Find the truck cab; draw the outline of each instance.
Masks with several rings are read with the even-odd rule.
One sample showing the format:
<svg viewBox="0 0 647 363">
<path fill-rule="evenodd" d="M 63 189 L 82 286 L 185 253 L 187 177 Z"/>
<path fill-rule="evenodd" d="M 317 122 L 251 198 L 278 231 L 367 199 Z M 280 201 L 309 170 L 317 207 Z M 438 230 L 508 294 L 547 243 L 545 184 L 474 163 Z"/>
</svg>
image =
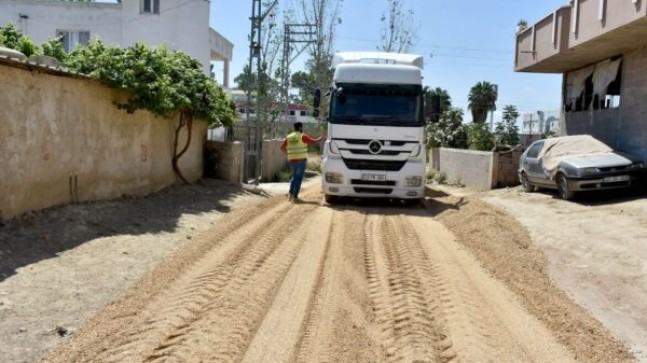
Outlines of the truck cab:
<svg viewBox="0 0 647 363">
<path fill-rule="evenodd" d="M 422 55 L 373 52 L 343 52 L 334 55 L 332 64 L 334 73 L 330 96 L 328 119 L 328 129 L 322 161 L 322 190 L 328 203 L 340 196 L 367 198 L 388 198 L 399 199 L 409 202 L 416 202 L 424 197 L 425 171 L 426 161 L 424 107 L 422 83 Z"/>
</svg>

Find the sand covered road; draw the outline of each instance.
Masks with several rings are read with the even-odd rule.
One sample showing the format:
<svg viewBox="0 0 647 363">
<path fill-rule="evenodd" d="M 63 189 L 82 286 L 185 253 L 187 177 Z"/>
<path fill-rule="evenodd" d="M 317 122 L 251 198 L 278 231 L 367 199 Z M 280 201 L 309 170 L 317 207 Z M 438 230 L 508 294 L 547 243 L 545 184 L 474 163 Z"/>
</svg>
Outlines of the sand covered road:
<svg viewBox="0 0 647 363">
<path fill-rule="evenodd" d="M 305 190 L 303 203 L 292 204 L 281 198 L 266 199 L 249 208 L 232 210 L 214 226 L 185 243 L 122 296 L 101 311 L 44 358 L 44 362 L 307 362 L 569 362 L 573 361 L 628 362 L 632 360 L 625 347 L 610 336 L 602 326 L 550 284 L 541 254 L 534 250 L 525 229 L 501 212 L 481 202 L 441 195 L 430 195 L 424 207 L 406 208 L 390 205 L 348 203 L 330 206 L 323 204 L 317 187 Z"/>
</svg>

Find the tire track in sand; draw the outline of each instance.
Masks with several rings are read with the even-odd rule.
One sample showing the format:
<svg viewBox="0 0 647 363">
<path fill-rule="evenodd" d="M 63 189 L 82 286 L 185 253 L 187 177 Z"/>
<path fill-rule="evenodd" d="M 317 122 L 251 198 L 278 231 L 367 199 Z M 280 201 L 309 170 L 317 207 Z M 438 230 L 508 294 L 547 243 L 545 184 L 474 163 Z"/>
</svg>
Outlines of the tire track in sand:
<svg viewBox="0 0 647 363">
<path fill-rule="evenodd" d="M 468 362 L 574 362 L 572 355 L 564 346 L 560 345 L 545 327 L 522 307 L 514 296 L 504 285 L 487 274 L 475 259 L 464 250 L 454 239 L 453 235 L 439 223 L 421 214 L 417 216 L 410 216 L 401 221 L 404 230 L 408 230 L 415 234 L 428 260 L 432 277 L 440 299 L 438 315 L 442 316 L 445 323 L 445 331 L 452 342 L 459 361 Z"/>
<path fill-rule="evenodd" d="M 178 263 L 177 278 L 164 277 L 165 291 L 155 296 L 138 311 L 114 308 L 101 315 L 100 322 L 91 325 L 96 331 L 77 335 L 56 354 L 50 362 L 175 362 L 230 361 L 240 357 L 270 304 L 280 282 L 306 239 L 307 221 L 316 206 L 307 204 L 293 205 L 273 201 L 275 205 L 259 214 L 249 211 L 241 219 L 242 224 L 234 222 L 239 228 L 225 228 L 224 234 L 211 231 L 196 239 L 209 239 L 213 246 L 198 261 L 182 261 Z M 116 305 L 128 307 L 127 301 Z"/>
<path fill-rule="evenodd" d="M 378 318 L 377 322 L 382 328 L 383 343 L 388 353 L 388 362 L 450 362 L 455 356 L 451 342 L 447 340 L 443 324 L 438 314 L 436 297 L 434 293 L 434 285 L 429 283 L 426 259 L 415 239 L 414 235 L 406 234 L 403 222 L 396 212 L 391 210 L 381 214 L 373 213 L 367 226 L 367 234 L 371 237 L 367 246 L 366 259 L 370 291 Z"/>
</svg>

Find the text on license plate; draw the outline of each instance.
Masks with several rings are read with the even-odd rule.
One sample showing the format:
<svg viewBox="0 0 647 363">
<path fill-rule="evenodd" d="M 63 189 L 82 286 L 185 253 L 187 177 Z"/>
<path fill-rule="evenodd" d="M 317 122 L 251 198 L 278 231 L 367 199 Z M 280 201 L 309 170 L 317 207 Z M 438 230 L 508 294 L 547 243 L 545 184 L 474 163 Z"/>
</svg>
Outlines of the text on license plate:
<svg viewBox="0 0 647 363">
<path fill-rule="evenodd" d="M 608 183 L 626 181 L 630 180 L 630 175 L 620 175 L 622 176 L 617 176 L 605 177 L 603 180 L 603 182 Z"/>
<path fill-rule="evenodd" d="M 367 181 L 385 181 L 386 179 L 386 175 L 384 174 L 362 174 L 362 180 Z"/>
</svg>

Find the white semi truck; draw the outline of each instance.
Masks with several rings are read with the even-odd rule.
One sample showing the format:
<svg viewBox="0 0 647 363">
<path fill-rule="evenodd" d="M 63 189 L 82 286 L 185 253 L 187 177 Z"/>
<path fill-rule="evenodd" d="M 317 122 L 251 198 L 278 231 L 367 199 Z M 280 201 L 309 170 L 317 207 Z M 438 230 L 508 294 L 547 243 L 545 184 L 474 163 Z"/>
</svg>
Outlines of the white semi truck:
<svg viewBox="0 0 647 363">
<path fill-rule="evenodd" d="M 424 197 L 426 163 L 424 105 L 422 82 L 423 57 L 419 55 L 375 52 L 342 52 L 334 55 L 332 65 L 334 70 L 333 83 L 331 88 L 327 138 L 322 161 L 322 188 L 326 201 L 330 203 L 340 196 L 367 198 L 390 198 L 402 200 L 406 203 L 416 203 Z"/>
</svg>

